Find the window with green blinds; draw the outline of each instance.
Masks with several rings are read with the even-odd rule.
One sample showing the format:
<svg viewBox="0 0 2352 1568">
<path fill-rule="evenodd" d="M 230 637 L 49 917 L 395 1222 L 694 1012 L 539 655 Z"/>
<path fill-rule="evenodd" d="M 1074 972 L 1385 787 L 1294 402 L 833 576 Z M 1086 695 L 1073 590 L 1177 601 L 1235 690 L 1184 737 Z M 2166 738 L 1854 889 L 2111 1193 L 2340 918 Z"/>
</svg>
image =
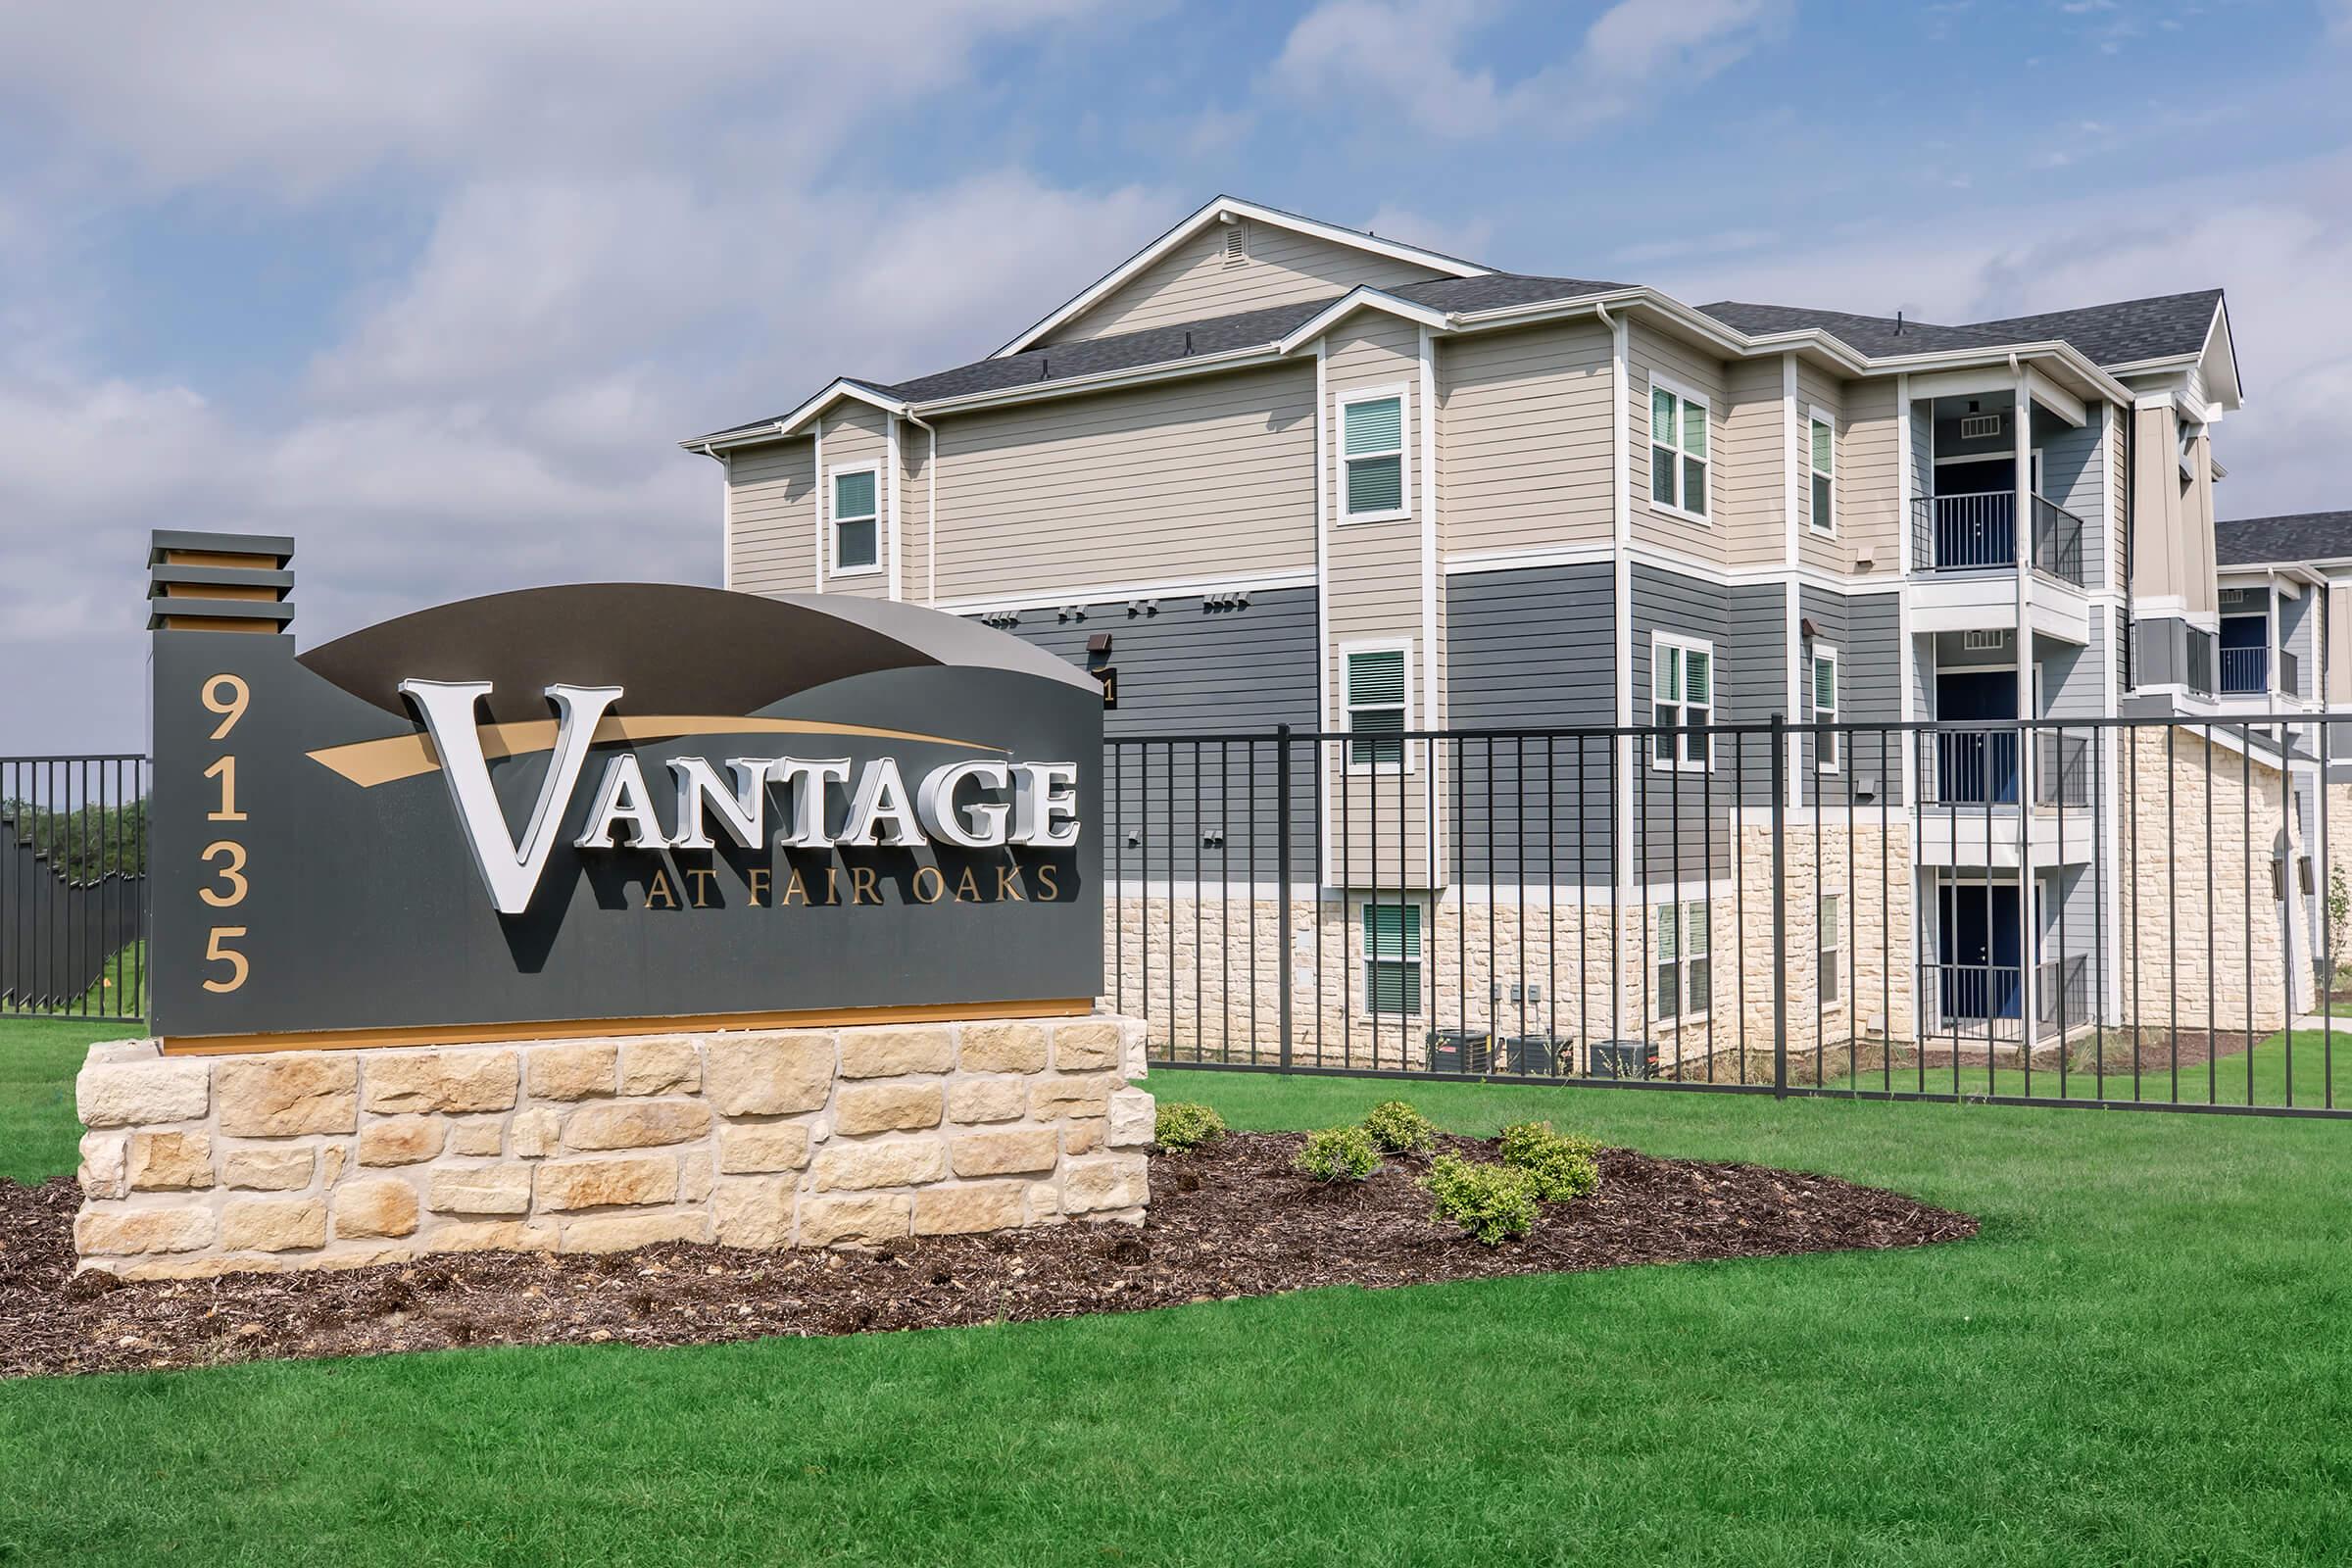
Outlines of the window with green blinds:
<svg viewBox="0 0 2352 1568">
<path fill-rule="evenodd" d="M 1408 695 L 1406 651 L 1400 648 L 1349 652 L 1346 663 L 1348 727 L 1350 733 L 1348 757 L 1351 764 L 1397 766 L 1403 761 Z"/>
<path fill-rule="evenodd" d="M 1827 419 L 1812 416 L 1810 422 L 1811 514 L 1808 526 L 1819 533 L 1833 534 L 1836 526 L 1834 473 L 1835 456 L 1834 427 Z"/>
<path fill-rule="evenodd" d="M 1707 904 L 1703 901 L 1662 904 L 1655 910 L 1655 944 L 1651 957 L 1657 971 L 1656 1007 L 1658 1016 L 1667 1019 L 1706 1013 L 1711 1003 L 1710 941 Z"/>
<path fill-rule="evenodd" d="M 1708 407 L 1705 401 L 1653 383 L 1651 416 L 1651 481 L 1653 502 L 1704 518 L 1707 514 Z"/>
<path fill-rule="evenodd" d="M 1839 704 L 1838 660 L 1834 651 L 1820 649 L 1811 658 L 1811 693 L 1814 723 L 1831 724 L 1838 720 Z M 1840 736 L 1835 731 L 1823 731 L 1816 738 L 1818 771 L 1836 772 L 1839 764 Z"/>
<path fill-rule="evenodd" d="M 1367 903 L 1363 907 L 1363 941 L 1366 981 L 1366 1008 L 1372 1014 L 1416 1015 L 1420 1012 L 1421 908 L 1416 905 Z"/>
<path fill-rule="evenodd" d="M 877 472 L 869 469 L 838 473 L 833 477 L 834 570 L 855 570 L 874 567 L 878 563 Z"/>
<path fill-rule="evenodd" d="M 1345 465 L 1345 511 L 1349 517 L 1382 515 L 1405 511 L 1401 398 L 1390 397 L 1349 403 L 1343 406 L 1343 454 Z"/>
</svg>

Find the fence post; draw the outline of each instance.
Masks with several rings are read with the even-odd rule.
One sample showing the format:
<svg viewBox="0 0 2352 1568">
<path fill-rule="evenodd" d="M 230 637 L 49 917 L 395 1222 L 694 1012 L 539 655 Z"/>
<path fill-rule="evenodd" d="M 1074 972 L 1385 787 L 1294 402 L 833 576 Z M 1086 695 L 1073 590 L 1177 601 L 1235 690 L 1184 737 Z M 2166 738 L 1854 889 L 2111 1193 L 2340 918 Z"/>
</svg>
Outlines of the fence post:
<svg viewBox="0 0 2352 1568">
<path fill-rule="evenodd" d="M 1280 1067 L 1287 1072 L 1292 1065 L 1294 1042 L 1293 1005 L 1293 937 L 1291 926 L 1292 855 L 1291 726 L 1287 722 L 1277 726 L 1276 755 L 1278 906 L 1279 940 L 1277 961 Z"/>
<path fill-rule="evenodd" d="M 1772 843 L 1772 934 L 1774 984 L 1773 1018 L 1774 1062 L 1773 1081 L 1775 1098 L 1785 1098 L 1788 1086 L 1787 985 L 1786 928 L 1787 924 L 1785 842 L 1786 825 L 1787 755 L 1786 715 L 1777 711 L 1771 715 L 1772 745 L 1771 839 Z"/>
</svg>

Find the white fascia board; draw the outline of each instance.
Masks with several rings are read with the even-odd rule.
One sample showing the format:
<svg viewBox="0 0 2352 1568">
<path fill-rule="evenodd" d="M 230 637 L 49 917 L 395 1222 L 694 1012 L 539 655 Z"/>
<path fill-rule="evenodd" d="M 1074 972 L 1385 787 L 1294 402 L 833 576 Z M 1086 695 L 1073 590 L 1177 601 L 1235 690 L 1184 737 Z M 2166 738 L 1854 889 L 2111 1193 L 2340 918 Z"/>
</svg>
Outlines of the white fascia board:
<svg viewBox="0 0 2352 1568">
<path fill-rule="evenodd" d="M 1452 323 L 1446 313 L 1401 299 L 1367 285 L 1357 287 L 1276 343 L 1277 352 L 1287 356 L 1327 333 L 1344 318 L 1359 310 L 1372 309 L 1408 320 L 1430 330 L 1444 331 Z"/>
<path fill-rule="evenodd" d="M 1275 226 L 1384 257 L 1425 267 L 1457 277 L 1487 275 L 1493 270 L 1445 255 L 1221 195 L 1202 207 L 991 355 L 999 359 L 1032 348 L 1041 337 L 1081 315 L 1144 270 L 1210 224 L 1230 218 Z"/>
<path fill-rule="evenodd" d="M 2028 368 L 2028 386 L 2031 399 L 2074 427 L 2081 428 L 2087 422 L 2087 410 L 2081 400 L 2057 385 L 2038 370 Z"/>
</svg>

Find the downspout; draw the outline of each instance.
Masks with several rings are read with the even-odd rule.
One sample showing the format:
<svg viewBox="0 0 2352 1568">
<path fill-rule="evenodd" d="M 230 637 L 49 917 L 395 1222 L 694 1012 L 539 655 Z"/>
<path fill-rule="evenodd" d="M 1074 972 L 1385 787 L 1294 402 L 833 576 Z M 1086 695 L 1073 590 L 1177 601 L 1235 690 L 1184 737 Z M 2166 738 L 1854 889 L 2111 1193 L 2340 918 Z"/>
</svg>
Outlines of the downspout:
<svg viewBox="0 0 2352 1568">
<path fill-rule="evenodd" d="M 937 503 L 938 434 L 936 428 L 907 410 L 902 416 L 926 432 L 929 442 L 926 466 L 926 605 L 935 605 L 937 598 Z"/>
<path fill-rule="evenodd" d="M 2124 497 L 2126 513 L 2123 612 L 2124 633 L 2123 663 L 2124 689 L 2127 695 L 2136 687 L 2135 622 L 2133 591 L 2136 527 L 2136 448 L 2137 410 L 2135 401 L 2126 412 L 2124 451 Z"/>
</svg>

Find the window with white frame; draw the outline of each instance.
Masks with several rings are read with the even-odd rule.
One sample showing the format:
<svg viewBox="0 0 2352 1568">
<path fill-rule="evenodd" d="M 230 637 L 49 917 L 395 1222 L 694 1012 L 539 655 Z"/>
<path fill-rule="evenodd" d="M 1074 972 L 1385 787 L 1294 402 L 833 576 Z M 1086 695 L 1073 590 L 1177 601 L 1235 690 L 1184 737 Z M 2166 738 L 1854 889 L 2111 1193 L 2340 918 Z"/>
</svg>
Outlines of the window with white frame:
<svg viewBox="0 0 2352 1568">
<path fill-rule="evenodd" d="M 1421 908 L 1415 904 L 1367 902 L 1362 907 L 1365 990 L 1364 1008 L 1370 1016 L 1409 1016 L 1421 1013 Z"/>
<path fill-rule="evenodd" d="M 1711 767 L 1709 737 L 1702 728 L 1713 720 L 1713 662 L 1711 643 L 1653 632 L 1652 659 L 1653 688 L 1653 767 L 1703 769 Z"/>
<path fill-rule="evenodd" d="M 1687 1019 L 1707 1013 L 1711 998 L 1708 905 L 1701 900 L 1658 905 L 1655 909 L 1656 945 L 1656 1011 L 1660 1019 Z"/>
<path fill-rule="evenodd" d="M 832 572 L 845 574 L 879 569 L 878 469 L 869 467 L 837 469 L 832 476 L 833 548 Z"/>
<path fill-rule="evenodd" d="M 1399 389 L 1351 396 L 1341 404 L 1342 483 L 1344 520 L 1370 521 L 1406 516 L 1409 476 L 1404 444 L 1404 396 Z"/>
<path fill-rule="evenodd" d="M 1838 721 L 1839 703 L 1839 670 L 1838 650 L 1816 645 L 1811 654 L 1811 696 L 1814 723 L 1824 725 L 1834 724 Z M 1835 729 L 1817 732 L 1816 743 L 1817 770 L 1824 773 L 1838 773 L 1840 762 L 1840 736 Z"/>
<path fill-rule="evenodd" d="M 1347 745 L 1349 767 L 1400 767 L 1406 760 L 1407 748 L 1402 734 L 1408 726 L 1410 671 L 1406 644 L 1346 650 L 1345 662 L 1347 727 L 1351 737 Z"/>
<path fill-rule="evenodd" d="M 1808 412 L 1809 465 L 1811 480 L 1811 512 L 1809 525 L 1813 531 L 1828 536 L 1836 533 L 1835 423 L 1824 411 L 1814 407 Z"/>
<path fill-rule="evenodd" d="M 1837 1004 L 1842 999 L 1842 956 L 1841 895 L 1826 892 L 1819 897 L 1818 976 L 1818 997 L 1824 1006 Z"/>
<path fill-rule="evenodd" d="M 1709 423 L 1706 398 L 1664 381 L 1653 380 L 1651 417 L 1651 482 L 1653 503 L 1703 521 L 1708 514 Z"/>
</svg>

